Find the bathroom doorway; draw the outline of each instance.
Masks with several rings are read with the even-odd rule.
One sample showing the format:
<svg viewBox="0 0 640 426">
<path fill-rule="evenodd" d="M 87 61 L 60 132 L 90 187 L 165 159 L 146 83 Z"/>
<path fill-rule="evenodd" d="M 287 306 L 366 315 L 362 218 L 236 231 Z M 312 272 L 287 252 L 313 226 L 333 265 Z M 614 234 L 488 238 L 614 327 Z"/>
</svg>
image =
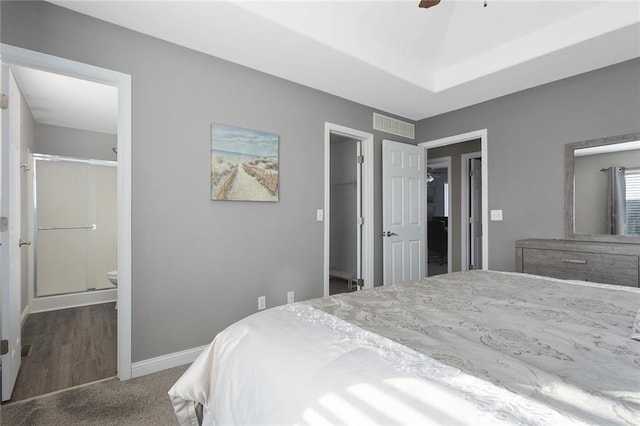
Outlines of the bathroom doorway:
<svg viewBox="0 0 640 426">
<path fill-rule="evenodd" d="M 118 87 L 21 65 L 13 64 L 11 68 L 22 100 L 21 118 L 21 171 L 26 182 L 21 188 L 23 229 L 21 237 L 26 271 L 22 276 L 21 363 L 9 402 L 13 402 L 78 385 L 116 376 L 118 372 L 117 278 L 106 273 L 118 270 L 118 182 L 117 178 L 118 114 Z"/>
</svg>

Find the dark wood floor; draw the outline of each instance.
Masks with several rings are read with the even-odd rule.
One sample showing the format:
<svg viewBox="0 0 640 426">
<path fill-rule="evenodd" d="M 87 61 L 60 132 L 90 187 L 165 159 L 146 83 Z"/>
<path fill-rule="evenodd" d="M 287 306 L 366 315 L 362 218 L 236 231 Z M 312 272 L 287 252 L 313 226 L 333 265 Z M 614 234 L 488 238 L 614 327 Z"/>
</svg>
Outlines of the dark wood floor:
<svg viewBox="0 0 640 426">
<path fill-rule="evenodd" d="M 332 277 L 331 277 L 329 282 L 330 288 L 329 294 L 331 295 L 350 292 L 357 289 L 350 289 L 348 280 Z"/>
<path fill-rule="evenodd" d="M 22 329 L 23 348 L 27 345 L 31 345 L 29 354 L 23 358 L 10 403 L 16 401 L 62 389 L 114 376 L 117 372 L 117 335 L 115 302 L 39 313 L 30 314 Z"/>
</svg>

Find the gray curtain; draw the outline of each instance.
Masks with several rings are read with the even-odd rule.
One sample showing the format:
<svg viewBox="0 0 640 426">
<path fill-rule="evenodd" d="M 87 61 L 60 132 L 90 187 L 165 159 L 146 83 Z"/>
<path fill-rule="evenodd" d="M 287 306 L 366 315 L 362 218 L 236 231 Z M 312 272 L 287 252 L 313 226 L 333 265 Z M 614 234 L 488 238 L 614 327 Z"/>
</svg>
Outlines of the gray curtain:
<svg viewBox="0 0 640 426">
<path fill-rule="evenodd" d="M 625 169 L 621 167 L 613 166 L 607 169 L 608 180 L 606 209 L 607 233 L 614 235 L 625 235 L 626 211 L 626 204 L 625 197 L 626 193 L 625 180 Z"/>
</svg>

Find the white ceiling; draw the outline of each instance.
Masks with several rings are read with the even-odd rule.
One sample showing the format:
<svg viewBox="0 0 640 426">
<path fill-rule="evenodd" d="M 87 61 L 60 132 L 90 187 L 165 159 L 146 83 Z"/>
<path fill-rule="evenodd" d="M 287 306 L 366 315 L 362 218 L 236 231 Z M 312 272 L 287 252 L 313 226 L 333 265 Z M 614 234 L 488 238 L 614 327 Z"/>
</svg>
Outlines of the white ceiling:
<svg viewBox="0 0 640 426">
<path fill-rule="evenodd" d="M 483 0 L 444 0 L 437 6 L 426 10 L 417 8 L 418 0 L 370 1 L 63 1 L 52 3 L 162 39 L 414 120 L 425 118 L 525 89 L 620 62 L 640 56 L 640 4 L 639 0 L 567 1 L 543 0 L 488 0 L 488 7 L 483 7 Z"/>
<path fill-rule="evenodd" d="M 117 134 L 117 88 L 102 84 L 15 65 L 12 67 L 16 80 L 37 123 L 53 125 L 113 134 Z"/>
</svg>

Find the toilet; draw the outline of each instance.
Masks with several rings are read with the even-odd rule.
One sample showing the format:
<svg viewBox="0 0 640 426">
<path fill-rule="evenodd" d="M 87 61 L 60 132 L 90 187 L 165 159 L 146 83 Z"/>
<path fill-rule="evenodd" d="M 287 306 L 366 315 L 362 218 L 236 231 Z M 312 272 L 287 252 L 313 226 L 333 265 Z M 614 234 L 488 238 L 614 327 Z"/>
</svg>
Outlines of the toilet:
<svg viewBox="0 0 640 426">
<path fill-rule="evenodd" d="M 111 271 L 107 272 L 107 277 L 110 282 L 117 287 L 118 283 L 118 272 L 116 269 L 115 271 Z M 117 311 L 117 300 L 116 302 L 115 308 Z"/>
<path fill-rule="evenodd" d="M 118 285 L 118 272 L 116 269 L 115 271 L 111 271 L 107 272 L 107 277 L 110 282 L 116 286 Z"/>
</svg>

